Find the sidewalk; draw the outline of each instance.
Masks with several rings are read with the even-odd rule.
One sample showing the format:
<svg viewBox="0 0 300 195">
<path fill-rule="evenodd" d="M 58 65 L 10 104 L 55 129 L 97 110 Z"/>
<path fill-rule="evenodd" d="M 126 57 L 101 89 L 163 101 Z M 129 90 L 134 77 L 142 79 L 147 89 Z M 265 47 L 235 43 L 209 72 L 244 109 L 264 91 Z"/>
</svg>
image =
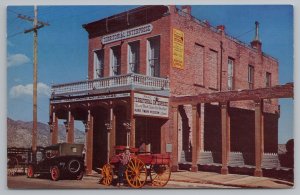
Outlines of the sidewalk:
<svg viewBox="0 0 300 195">
<path fill-rule="evenodd" d="M 174 181 L 194 183 L 212 184 L 236 187 L 245 188 L 292 188 L 294 184 L 290 182 L 285 181 L 271 178 L 263 177 L 257 177 L 246 175 L 240 175 L 234 174 L 222 175 L 218 173 L 210 172 L 204 172 L 200 171 L 196 172 L 183 171 L 180 171 L 176 172 L 172 172 L 171 175 L 170 181 Z"/>
</svg>

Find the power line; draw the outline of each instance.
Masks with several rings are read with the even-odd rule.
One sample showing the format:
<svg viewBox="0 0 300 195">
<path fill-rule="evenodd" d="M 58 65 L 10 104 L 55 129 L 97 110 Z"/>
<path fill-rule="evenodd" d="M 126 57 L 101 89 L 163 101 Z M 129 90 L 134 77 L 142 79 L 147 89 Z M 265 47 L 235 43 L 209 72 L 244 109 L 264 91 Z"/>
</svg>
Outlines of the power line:
<svg viewBox="0 0 300 195">
<path fill-rule="evenodd" d="M 255 30 L 255 28 L 252 28 L 252 29 L 237 36 L 236 38 L 239 38 Z"/>
<path fill-rule="evenodd" d="M 20 31 L 22 32 L 18 32 L 13 34 L 8 35 L 7 38 L 11 38 L 16 36 L 20 34 L 23 34 L 24 32 L 25 31 Z"/>
<path fill-rule="evenodd" d="M 21 11 L 23 15 L 24 14 L 26 13 L 26 14 L 33 11 L 29 10 L 31 11 L 25 11 L 25 12 L 19 10 L 15 11 L 11 9 L 8 9 L 6 10 L 17 15 L 21 13 Z M 14 9 L 16 9 L 15 7 Z"/>
<path fill-rule="evenodd" d="M 17 15 L 20 14 L 15 11 L 8 9 L 6 10 Z"/>
</svg>

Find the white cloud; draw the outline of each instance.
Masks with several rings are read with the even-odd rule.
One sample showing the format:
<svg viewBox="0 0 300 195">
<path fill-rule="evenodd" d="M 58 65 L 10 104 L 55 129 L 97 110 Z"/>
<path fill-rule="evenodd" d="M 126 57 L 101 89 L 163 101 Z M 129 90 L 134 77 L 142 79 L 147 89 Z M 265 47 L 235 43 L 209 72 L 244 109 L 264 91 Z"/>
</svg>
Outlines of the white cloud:
<svg viewBox="0 0 300 195">
<path fill-rule="evenodd" d="M 7 40 L 7 46 L 13 47 L 14 45 L 11 41 Z"/>
<path fill-rule="evenodd" d="M 22 81 L 20 78 L 14 78 L 14 80 L 13 78 L 14 82 L 19 83 Z"/>
<path fill-rule="evenodd" d="M 26 55 L 22 54 L 16 54 L 10 55 L 9 53 L 7 60 L 8 67 L 17 66 L 19 66 L 27 63 L 31 61 L 30 60 Z"/>
<path fill-rule="evenodd" d="M 34 95 L 33 94 L 33 84 L 28 84 L 26 85 L 18 85 L 14 86 L 10 89 L 10 93 L 9 93 L 12 98 L 17 98 L 25 95 L 30 96 Z M 39 96 L 44 96 L 49 97 L 51 92 L 49 91 L 51 91 L 49 86 L 43 83 L 38 83 L 37 87 L 37 91 Z"/>
</svg>

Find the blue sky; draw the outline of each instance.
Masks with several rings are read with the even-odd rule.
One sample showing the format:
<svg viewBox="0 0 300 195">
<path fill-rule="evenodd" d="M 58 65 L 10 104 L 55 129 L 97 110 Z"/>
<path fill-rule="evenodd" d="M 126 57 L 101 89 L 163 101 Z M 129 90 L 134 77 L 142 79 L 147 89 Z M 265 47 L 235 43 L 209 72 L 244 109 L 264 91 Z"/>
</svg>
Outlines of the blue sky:
<svg viewBox="0 0 300 195">
<path fill-rule="evenodd" d="M 38 120 L 44 122 L 48 122 L 49 109 L 49 87 L 53 83 L 60 83 L 85 80 L 87 76 L 88 50 L 88 39 L 87 32 L 82 28 L 82 24 L 88 23 L 120 12 L 128 10 L 137 6 L 38 6 L 39 11 L 38 19 L 50 23 L 50 26 L 39 29 L 38 64 L 38 77 L 40 93 L 38 99 Z M 192 14 L 196 17 L 202 20 L 208 20 L 214 26 L 222 24 L 226 25 L 226 32 L 233 36 L 237 37 L 248 44 L 254 38 L 254 31 L 248 32 L 254 28 L 254 21 L 260 21 L 260 38 L 263 44 L 263 51 L 275 57 L 279 60 L 279 76 L 280 84 L 284 84 L 293 81 L 293 10 L 291 6 L 200 6 L 192 6 Z M 32 23 L 17 18 L 17 14 L 23 14 L 33 17 L 33 7 L 29 6 L 9 6 L 7 13 L 7 33 L 8 37 L 7 46 L 8 63 L 7 76 L 7 97 L 8 109 L 7 113 L 8 117 L 15 119 L 28 121 L 32 120 L 32 95 L 30 94 L 32 81 L 33 41 L 33 33 L 24 34 L 19 32 L 32 27 Z M 281 117 L 279 123 L 279 143 L 284 143 L 293 136 L 293 101 L 289 99 L 287 100 L 280 100 L 281 108 Z M 77 123 L 77 127 L 81 128 L 81 126 Z"/>
</svg>

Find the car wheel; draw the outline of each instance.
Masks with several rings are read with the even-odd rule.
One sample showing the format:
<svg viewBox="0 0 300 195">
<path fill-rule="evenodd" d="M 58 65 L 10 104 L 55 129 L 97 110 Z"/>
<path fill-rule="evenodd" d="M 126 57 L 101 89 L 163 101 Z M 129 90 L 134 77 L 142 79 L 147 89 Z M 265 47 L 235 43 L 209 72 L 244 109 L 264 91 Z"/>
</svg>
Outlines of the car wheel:
<svg viewBox="0 0 300 195">
<path fill-rule="evenodd" d="M 27 171 L 27 177 L 29 178 L 33 178 L 34 176 L 34 169 L 32 165 L 29 165 Z"/>
<path fill-rule="evenodd" d="M 60 175 L 60 171 L 58 167 L 57 166 L 53 166 L 50 171 L 51 173 L 51 178 L 54 182 L 55 181 L 59 180 Z"/>
<path fill-rule="evenodd" d="M 78 173 L 81 167 L 81 165 L 79 161 L 75 159 L 74 159 L 69 162 L 67 167 L 69 172 L 74 173 L 72 174 Z"/>
<path fill-rule="evenodd" d="M 83 169 L 81 172 L 80 170 L 80 172 L 76 177 L 77 180 L 82 180 L 84 173 Z"/>
</svg>

